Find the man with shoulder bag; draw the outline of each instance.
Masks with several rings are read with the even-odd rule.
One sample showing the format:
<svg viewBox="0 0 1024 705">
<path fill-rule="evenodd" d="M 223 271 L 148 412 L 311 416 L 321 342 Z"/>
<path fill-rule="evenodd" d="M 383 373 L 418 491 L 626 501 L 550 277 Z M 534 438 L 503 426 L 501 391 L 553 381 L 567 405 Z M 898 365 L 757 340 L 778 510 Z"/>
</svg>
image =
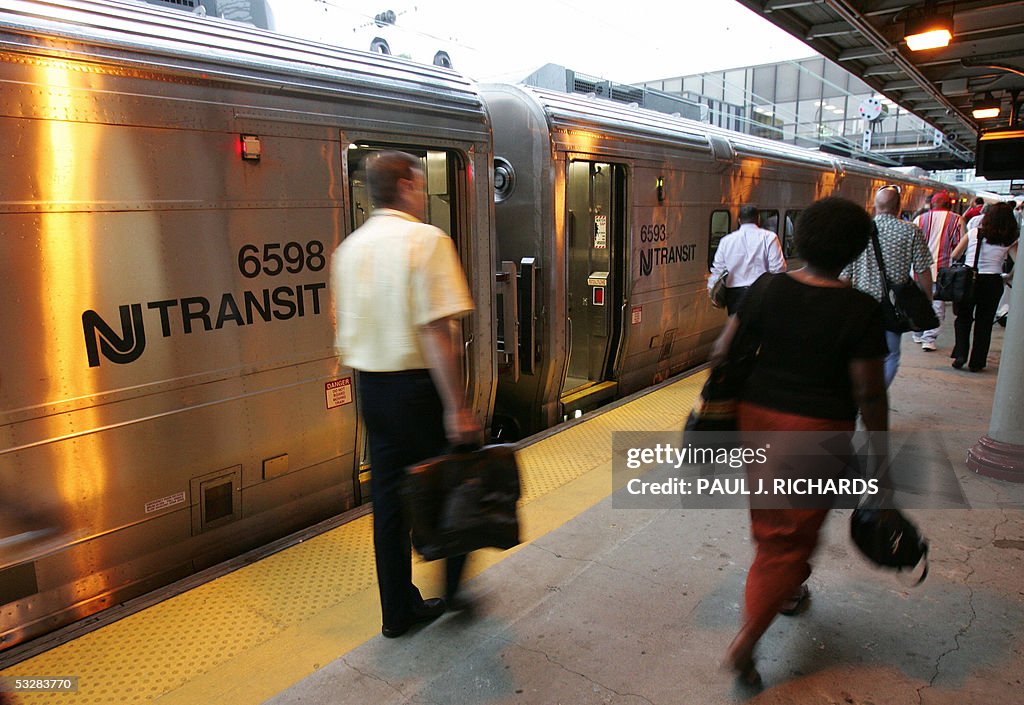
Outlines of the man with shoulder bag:
<svg viewBox="0 0 1024 705">
<path fill-rule="evenodd" d="M 919 226 L 898 218 L 901 196 L 899 187 L 886 185 L 877 191 L 874 200 L 877 235 L 860 256 L 843 271 L 843 277 L 851 280 L 854 287 L 882 302 L 888 352 L 884 362 L 884 379 L 886 387 L 890 385 L 899 367 L 902 333 L 922 326 L 939 327 L 931 307 L 932 294 L 931 255 Z M 911 269 L 917 274 L 916 289 L 910 275 Z"/>
<path fill-rule="evenodd" d="M 778 237 L 774 232 L 760 228 L 758 224 L 759 216 L 757 208 L 749 203 L 739 209 L 740 228 L 722 238 L 714 257 L 707 285 L 712 304 L 718 307 L 725 307 L 731 316 L 737 312 L 751 285 L 765 272 L 777 273 L 786 271 L 786 264 Z"/>
<path fill-rule="evenodd" d="M 400 491 L 408 466 L 441 454 L 449 444 L 475 446 L 483 440 L 480 424 L 465 401 L 456 320 L 473 312 L 474 304 L 452 240 L 444 231 L 426 223 L 426 181 L 420 159 L 404 152 L 381 152 L 368 159 L 366 179 L 374 209 L 367 221 L 344 239 L 331 260 L 331 282 L 336 312 L 336 344 L 343 362 L 357 371 L 356 389 L 370 449 L 374 547 L 382 615 L 382 634 L 390 639 L 405 634 L 413 625 L 435 619 L 446 610 L 445 598 L 424 599 L 412 581 L 410 529 L 402 508 Z M 455 600 L 466 556 L 452 556 L 446 566 L 446 600 Z"/>
</svg>

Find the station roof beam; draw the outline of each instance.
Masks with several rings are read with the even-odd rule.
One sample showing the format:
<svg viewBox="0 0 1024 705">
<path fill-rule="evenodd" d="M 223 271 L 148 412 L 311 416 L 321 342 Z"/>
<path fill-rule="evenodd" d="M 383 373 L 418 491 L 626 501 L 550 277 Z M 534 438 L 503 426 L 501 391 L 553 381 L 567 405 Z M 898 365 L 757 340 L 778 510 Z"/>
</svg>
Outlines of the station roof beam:
<svg viewBox="0 0 1024 705">
<path fill-rule="evenodd" d="M 980 131 L 1007 127 L 1014 106 L 1024 94 L 1024 14 L 1020 0 L 782 0 L 738 0 L 742 3 L 855 75 L 900 106 L 918 115 L 959 147 L 951 153 L 973 155 Z M 952 18 L 952 38 L 947 47 L 912 52 L 904 39 L 908 26 L 929 15 Z M 973 105 L 990 94 L 1002 107 L 996 118 L 976 119 L 972 113 Z M 952 157 L 950 163 L 931 168 L 955 168 L 965 166 Z"/>
</svg>

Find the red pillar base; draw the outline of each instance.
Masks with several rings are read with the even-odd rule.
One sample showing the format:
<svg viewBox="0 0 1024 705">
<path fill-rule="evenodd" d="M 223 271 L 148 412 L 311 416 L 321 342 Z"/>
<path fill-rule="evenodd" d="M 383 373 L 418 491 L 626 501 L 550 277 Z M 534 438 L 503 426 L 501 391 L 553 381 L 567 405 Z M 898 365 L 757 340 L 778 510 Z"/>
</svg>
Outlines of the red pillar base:
<svg viewBox="0 0 1024 705">
<path fill-rule="evenodd" d="M 967 453 L 967 465 L 969 469 L 983 476 L 1018 483 L 1024 483 L 1024 446 L 999 442 L 985 435 Z"/>
</svg>

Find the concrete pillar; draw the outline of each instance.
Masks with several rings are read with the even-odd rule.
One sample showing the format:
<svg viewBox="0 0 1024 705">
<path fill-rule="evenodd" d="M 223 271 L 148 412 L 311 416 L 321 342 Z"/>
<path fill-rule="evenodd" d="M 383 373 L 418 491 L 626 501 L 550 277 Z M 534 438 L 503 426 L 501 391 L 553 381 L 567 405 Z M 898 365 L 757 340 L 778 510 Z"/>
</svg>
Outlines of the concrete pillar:
<svg viewBox="0 0 1024 705">
<path fill-rule="evenodd" d="M 1017 275 L 1012 291 L 1010 309 L 1004 343 L 1000 360 L 989 432 L 968 451 L 967 462 L 968 468 L 981 475 L 1024 484 L 1024 276 Z"/>
</svg>

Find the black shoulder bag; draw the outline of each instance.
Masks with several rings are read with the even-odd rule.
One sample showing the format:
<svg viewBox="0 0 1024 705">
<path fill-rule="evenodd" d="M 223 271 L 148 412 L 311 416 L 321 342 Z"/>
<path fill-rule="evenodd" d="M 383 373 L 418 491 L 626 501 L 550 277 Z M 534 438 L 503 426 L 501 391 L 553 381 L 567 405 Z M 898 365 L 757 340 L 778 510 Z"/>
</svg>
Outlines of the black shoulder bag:
<svg viewBox="0 0 1024 705">
<path fill-rule="evenodd" d="M 969 266 L 965 263 L 954 263 L 949 266 L 938 268 L 936 284 L 935 299 L 957 303 L 967 303 L 973 301 L 978 263 L 983 240 L 979 232 L 977 239 L 976 248 L 973 266 Z"/>
<path fill-rule="evenodd" d="M 939 327 L 939 321 L 925 292 L 911 278 L 900 284 L 894 284 L 888 279 L 884 265 L 877 227 L 873 225 L 871 238 L 878 265 L 883 290 L 882 311 L 885 328 L 890 331 L 900 333 L 911 331 L 924 331 Z"/>
</svg>

